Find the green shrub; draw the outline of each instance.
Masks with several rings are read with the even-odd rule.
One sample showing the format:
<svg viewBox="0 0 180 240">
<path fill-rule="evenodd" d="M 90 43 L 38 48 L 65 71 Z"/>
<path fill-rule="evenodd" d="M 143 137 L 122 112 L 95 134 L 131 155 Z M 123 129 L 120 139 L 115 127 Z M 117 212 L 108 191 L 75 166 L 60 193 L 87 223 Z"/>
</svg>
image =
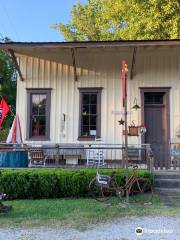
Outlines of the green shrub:
<svg viewBox="0 0 180 240">
<path fill-rule="evenodd" d="M 79 197 L 84 197 L 88 196 L 88 186 L 91 180 L 96 174 L 96 169 L 83 169 L 79 170 L 63 169 L 4 169 L 0 171 L 0 191 L 5 192 L 8 196 L 9 199 L 37 199 L 44 198 Z M 125 171 L 121 169 L 116 171 L 116 179 L 119 185 L 125 184 Z M 147 171 L 139 170 L 137 172 L 138 176 L 146 177 L 151 178 L 151 174 Z M 110 175 L 112 172 L 112 170 L 108 169 L 98 171 L 102 174 Z"/>
</svg>

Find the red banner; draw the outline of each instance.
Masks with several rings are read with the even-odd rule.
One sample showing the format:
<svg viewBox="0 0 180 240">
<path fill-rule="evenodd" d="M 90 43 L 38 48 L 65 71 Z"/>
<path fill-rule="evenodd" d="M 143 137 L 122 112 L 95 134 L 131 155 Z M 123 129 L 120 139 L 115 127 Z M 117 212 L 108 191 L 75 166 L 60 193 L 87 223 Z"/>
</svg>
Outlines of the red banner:
<svg viewBox="0 0 180 240">
<path fill-rule="evenodd" d="M 10 110 L 9 106 L 5 100 L 3 96 L 0 104 L 0 128 L 2 124 L 4 119 L 5 118 L 7 114 Z"/>
</svg>

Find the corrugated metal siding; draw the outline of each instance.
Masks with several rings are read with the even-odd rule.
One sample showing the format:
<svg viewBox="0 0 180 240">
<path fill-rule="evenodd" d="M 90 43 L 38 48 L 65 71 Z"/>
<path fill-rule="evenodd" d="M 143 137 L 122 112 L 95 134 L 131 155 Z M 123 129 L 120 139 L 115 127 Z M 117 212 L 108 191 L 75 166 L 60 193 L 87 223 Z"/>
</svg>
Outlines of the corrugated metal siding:
<svg viewBox="0 0 180 240">
<path fill-rule="evenodd" d="M 17 98 L 17 112 L 19 113 L 23 129 L 23 138 L 26 139 L 26 127 L 27 103 L 26 88 L 52 88 L 51 103 L 51 141 L 56 142 L 77 142 L 78 135 L 79 115 L 79 87 L 103 87 L 101 112 L 102 116 L 101 121 L 101 134 L 106 143 L 122 143 L 122 127 L 118 125 L 118 121 L 122 116 L 112 114 L 112 111 L 122 111 L 121 86 L 121 63 L 123 59 L 127 60 L 130 73 L 132 54 L 132 50 L 126 51 L 118 48 L 109 50 L 102 49 L 80 50 L 76 54 L 78 81 L 74 81 L 72 61 L 69 51 L 63 51 L 60 57 L 63 64 L 26 56 L 20 56 L 20 65 L 25 82 L 18 81 Z M 175 137 L 175 130 L 180 122 L 180 49 L 175 48 L 163 49 L 160 48 L 152 49 L 145 48 L 137 51 L 135 67 L 135 76 L 131 81 L 128 74 L 128 108 L 133 112 L 128 117 L 129 124 L 134 120 L 136 124 L 141 124 L 141 110 L 136 111 L 131 109 L 135 96 L 139 105 L 140 103 L 140 92 L 139 87 L 171 87 L 170 96 L 171 139 Z M 129 143 L 140 142 L 140 138 L 134 137 L 129 137 Z M 65 131 L 63 131 L 62 121 L 63 113 L 66 114 L 66 118 Z"/>
</svg>

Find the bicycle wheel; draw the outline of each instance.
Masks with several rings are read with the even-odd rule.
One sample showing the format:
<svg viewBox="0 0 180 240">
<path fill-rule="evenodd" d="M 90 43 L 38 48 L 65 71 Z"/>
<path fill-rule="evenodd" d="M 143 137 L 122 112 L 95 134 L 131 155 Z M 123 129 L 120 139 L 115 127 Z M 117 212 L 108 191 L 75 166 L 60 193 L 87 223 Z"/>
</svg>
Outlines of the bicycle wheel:
<svg viewBox="0 0 180 240">
<path fill-rule="evenodd" d="M 110 199 L 112 195 L 112 192 L 108 185 L 98 184 L 96 182 L 96 178 L 92 179 L 92 180 L 89 185 L 89 190 L 90 196 L 98 201 L 102 202 L 106 201 Z"/>
<path fill-rule="evenodd" d="M 129 193 L 131 196 L 131 198 L 133 201 L 134 202 L 140 203 L 146 205 L 151 205 L 153 200 L 153 193 L 152 184 L 150 180 L 146 178 L 137 178 L 132 184 L 129 189 Z"/>
</svg>

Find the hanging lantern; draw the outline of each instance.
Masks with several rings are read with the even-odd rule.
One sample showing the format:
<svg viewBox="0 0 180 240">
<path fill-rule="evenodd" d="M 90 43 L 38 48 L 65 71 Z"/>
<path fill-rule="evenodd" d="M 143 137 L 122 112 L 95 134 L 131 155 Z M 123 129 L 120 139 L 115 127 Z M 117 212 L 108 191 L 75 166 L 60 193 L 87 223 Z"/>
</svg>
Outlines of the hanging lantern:
<svg viewBox="0 0 180 240">
<path fill-rule="evenodd" d="M 137 103 L 137 99 L 135 97 L 134 102 L 134 106 L 131 108 L 136 110 L 140 109 L 140 107 Z"/>
<path fill-rule="evenodd" d="M 139 126 L 140 132 L 140 134 L 143 135 L 147 132 L 147 127 L 145 125 L 141 125 Z"/>
</svg>

